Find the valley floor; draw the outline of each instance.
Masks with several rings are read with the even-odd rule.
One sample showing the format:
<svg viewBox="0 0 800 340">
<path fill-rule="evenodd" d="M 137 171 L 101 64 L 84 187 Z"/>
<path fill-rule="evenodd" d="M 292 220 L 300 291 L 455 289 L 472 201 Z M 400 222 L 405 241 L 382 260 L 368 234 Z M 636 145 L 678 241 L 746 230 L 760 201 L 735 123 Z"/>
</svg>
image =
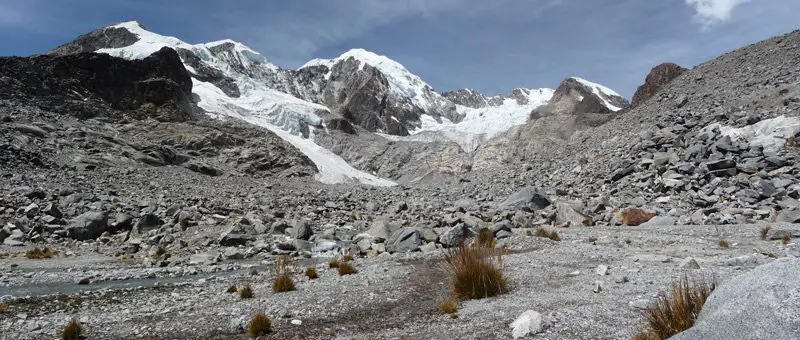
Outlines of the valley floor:
<svg viewBox="0 0 800 340">
<path fill-rule="evenodd" d="M 511 282 L 511 291 L 499 297 L 459 302 L 458 319 L 439 312 L 438 305 L 449 293 L 449 279 L 440 251 L 388 255 L 354 259 L 359 273 L 340 277 L 322 258 L 297 265 L 316 264 L 321 277 L 310 281 L 297 270 L 297 291 L 273 294 L 270 287 L 275 274 L 263 263 L 252 276 L 248 267 L 259 264 L 230 260 L 217 264 L 179 267 L 149 275 L 153 280 L 136 281 L 140 286 L 113 286 L 114 279 L 154 269 L 96 255 L 68 256 L 68 251 L 52 259 L 26 260 L 18 248 L 0 248 L 0 253 L 11 253 L 0 261 L 4 281 L 0 296 L 30 288 L 37 296 L 47 292 L 47 287 L 53 287 L 49 295 L 10 299 L 5 295 L 5 313 L 0 314 L 0 339 L 53 339 L 73 315 L 82 322 L 88 339 L 247 339 L 242 327 L 254 313 L 265 312 L 272 319 L 273 331 L 266 339 L 466 339 L 511 338 L 510 323 L 526 310 L 536 310 L 554 323 L 535 339 L 629 339 L 644 324 L 641 310 L 673 281 L 685 275 L 696 278 L 705 277 L 721 283 L 756 266 L 798 252 L 798 244 L 760 240 L 759 232 L 763 225 L 732 225 L 728 226 L 615 227 L 558 228 L 562 241 L 526 236 L 529 230 L 518 228 L 508 240 L 509 252 L 504 259 L 505 273 Z M 225 293 L 229 285 L 252 284 L 255 297 L 241 301 L 237 294 Z M 78 285 L 73 281 L 85 275 L 109 278 L 106 282 Z M 695 258 L 701 269 L 691 269 L 681 264 L 687 257 Z M 600 276 L 596 272 L 599 265 L 609 266 L 608 275 Z M 795 230 L 799 225 L 773 225 L 773 228 Z M 602 289 L 596 294 L 591 287 L 599 281 Z M 719 247 L 722 239 L 729 241 L 730 248 Z"/>
</svg>

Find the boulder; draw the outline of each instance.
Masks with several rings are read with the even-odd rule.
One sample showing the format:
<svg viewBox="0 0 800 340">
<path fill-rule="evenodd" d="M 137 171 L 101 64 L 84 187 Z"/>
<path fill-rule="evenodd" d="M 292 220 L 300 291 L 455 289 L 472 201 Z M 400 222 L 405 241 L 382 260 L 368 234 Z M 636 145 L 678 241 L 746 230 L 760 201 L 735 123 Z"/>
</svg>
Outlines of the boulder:
<svg viewBox="0 0 800 340">
<path fill-rule="evenodd" d="M 754 339 L 796 339 L 800 333 L 800 262 L 799 258 L 782 258 L 756 268 L 749 272 L 734 278 L 718 287 L 709 297 L 693 327 L 671 338 L 679 340 Z"/>
<path fill-rule="evenodd" d="M 393 232 L 386 243 L 386 250 L 393 253 L 396 252 L 409 252 L 418 250 L 422 242 L 422 236 L 417 228 L 402 228 Z"/>
<path fill-rule="evenodd" d="M 310 221 L 306 219 L 297 219 L 293 221 L 292 226 L 292 230 L 291 237 L 295 239 L 302 240 L 309 240 L 313 234 L 313 232 Z"/>
<path fill-rule="evenodd" d="M 594 220 L 589 216 L 581 212 L 581 206 L 580 202 L 560 202 L 556 204 L 556 221 L 559 223 L 569 222 L 571 226 L 591 226 L 594 224 Z"/>
<path fill-rule="evenodd" d="M 501 210 L 527 210 L 532 211 L 539 210 L 551 205 L 551 200 L 544 192 L 539 189 L 532 187 L 526 187 L 510 196 L 497 207 Z"/>
<path fill-rule="evenodd" d="M 389 222 L 383 219 L 378 219 L 374 221 L 369 229 L 364 232 L 372 237 L 374 242 L 378 243 L 383 242 L 388 239 L 392 232 L 392 229 Z"/>
<path fill-rule="evenodd" d="M 658 214 L 654 213 L 651 213 L 639 208 L 631 208 L 621 211 L 619 219 L 622 224 L 630 226 L 638 226 L 647 222 Z"/>
<path fill-rule="evenodd" d="M 159 228 L 163 222 L 157 215 L 150 213 L 142 215 L 136 224 L 136 229 L 141 233 L 147 232 L 147 231 Z"/>
<path fill-rule="evenodd" d="M 107 217 L 105 213 L 94 211 L 89 211 L 76 217 L 67 228 L 67 236 L 77 240 L 85 240 L 96 239 L 108 229 Z"/>
<path fill-rule="evenodd" d="M 459 245 L 461 241 L 474 237 L 477 233 L 471 229 L 466 225 L 460 222 L 459 224 L 451 228 L 442 234 L 439 238 L 439 242 L 445 247 L 455 247 Z"/>
</svg>

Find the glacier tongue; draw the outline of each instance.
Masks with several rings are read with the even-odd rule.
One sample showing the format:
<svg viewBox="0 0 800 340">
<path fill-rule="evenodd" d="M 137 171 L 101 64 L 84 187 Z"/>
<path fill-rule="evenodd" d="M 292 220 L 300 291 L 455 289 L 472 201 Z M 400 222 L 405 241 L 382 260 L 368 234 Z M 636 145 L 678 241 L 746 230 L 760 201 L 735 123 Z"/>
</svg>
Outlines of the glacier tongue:
<svg viewBox="0 0 800 340">
<path fill-rule="evenodd" d="M 397 184 L 356 169 L 339 156 L 300 135 L 304 127 L 315 127 L 324 128 L 323 121 L 316 113 L 329 111 L 325 106 L 309 102 L 267 87 L 263 82 L 239 71 L 230 62 L 234 62 L 243 67 L 245 72 L 256 72 L 262 74 L 267 74 L 279 69 L 265 58 L 245 45 L 228 40 L 195 45 L 188 44 L 176 38 L 163 36 L 147 31 L 134 21 L 119 24 L 111 27 L 124 28 L 138 36 L 139 40 L 132 45 L 119 48 L 101 49 L 96 52 L 128 59 L 142 59 L 164 47 L 187 49 L 198 56 L 203 62 L 217 69 L 235 81 L 241 92 L 238 98 L 229 97 L 217 86 L 193 78 L 193 93 L 199 100 L 197 105 L 208 112 L 210 116 L 222 119 L 226 117 L 236 118 L 268 129 L 297 148 L 316 164 L 319 172 L 315 177 L 318 181 L 329 184 L 357 182 L 377 186 L 392 186 Z M 231 44 L 233 50 L 215 54 L 212 50 L 223 44 Z M 186 65 L 188 70 L 194 71 L 190 66 Z"/>
<path fill-rule="evenodd" d="M 422 115 L 422 125 L 420 129 L 409 131 L 413 135 L 406 137 L 388 138 L 396 140 L 411 140 L 426 141 L 437 140 L 431 133 L 438 133 L 447 139 L 456 142 L 464 151 L 471 152 L 490 139 L 506 131 L 515 126 L 522 125 L 527 122 L 532 111 L 536 108 L 547 103 L 553 95 L 554 90 L 545 88 L 534 90 L 525 90 L 527 102 L 523 104 L 512 98 L 504 98 L 499 105 L 489 105 L 478 108 L 474 108 L 460 105 L 456 106 L 458 113 L 464 115 L 462 121 L 454 123 L 443 118 L 441 122 L 436 121 L 432 116 Z"/>
</svg>

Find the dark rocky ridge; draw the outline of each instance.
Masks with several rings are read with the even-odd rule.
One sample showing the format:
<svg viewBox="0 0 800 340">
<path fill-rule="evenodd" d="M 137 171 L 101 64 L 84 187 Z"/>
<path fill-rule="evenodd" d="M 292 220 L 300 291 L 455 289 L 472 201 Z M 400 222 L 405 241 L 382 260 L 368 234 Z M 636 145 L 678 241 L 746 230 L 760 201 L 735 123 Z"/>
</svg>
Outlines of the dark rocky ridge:
<svg viewBox="0 0 800 340">
<path fill-rule="evenodd" d="M 653 96 L 664 86 L 688 70 L 674 63 L 663 63 L 653 68 L 646 77 L 644 84 L 638 87 L 632 99 L 631 104 L 633 106 L 637 106 Z"/>
<path fill-rule="evenodd" d="M 481 108 L 489 106 L 498 106 L 502 105 L 505 99 L 510 98 L 515 100 L 520 105 L 524 105 L 529 103 L 527 95 L 532 91 L 536 91 L 531 89 L 517 88 L 507 94 L 496 96 L 488 97 L 480 92 L 472 89 L 461 89 L 442 93 L 442 96 L 454 103 L 460 105 L 473 108 Z"/>
<path fill-rule="evenodd" d="M 101 29 L 95 30 L 81 36 L 69 43 L 60 46 L 46 53 L 59 56 L 74 54 L 92 52 L 104 48 L 119 48 L 129 46 L 138 41 L 138 37 L 126 29 L 120 28 L 107 27 Z"/>
<path fill-rule="evenodd" d="M 152 117 L 164 121 L 186 121 L 192 117 L 191 93 L 192 81 L 177 53 L 173 49 L 165 48 L 144 59 L 132 61 L 113 57 L 104 54 L 82 53 L 59 56 L 49 55 L 30 57 L 0 57 L 0 87 L 5 88 L 0 94 L 0 99 L 27 101 L 50 109 L 70 112 L 84 118 L 112 115 L 114 110 L 122 110 L 136 118 Z"/>
</svg>

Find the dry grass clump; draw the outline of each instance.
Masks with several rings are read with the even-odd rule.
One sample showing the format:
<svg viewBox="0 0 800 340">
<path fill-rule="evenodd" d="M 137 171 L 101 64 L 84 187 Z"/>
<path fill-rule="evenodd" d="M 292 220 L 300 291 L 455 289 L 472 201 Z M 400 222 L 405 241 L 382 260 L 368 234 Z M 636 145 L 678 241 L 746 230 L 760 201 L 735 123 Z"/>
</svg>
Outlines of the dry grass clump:
<svg viewBox="0 0 800 340">
<path fill-rule="evenodd" d="M 634 336 L 633 340 L 660 340 L 668 338 L 692 327 L 705 302 L 715 288 L 716 284 L 713 280 L 709 283 L 704 280 L 690 280 L 686 277 L 673 283 L 669 292 L 657 300 L 655 305 L 646 311 L 647 326 L 646 330 Z"/>
<path fill-rule="evenodd" d="M 55 254 L 50 248 L 46 247 L 40 250 L 37 246 L 35 249 L 29 250 L 25 253 L 25 257 L 29 259 L 48 259 L 52 258 Z"/>
<path fill-rule="evenodd" d="M 726 239 L 721 239 L 720 241 L 719 239 L 718 245 L 722 248 L 729 248 L 730 246 L 729 241 L 725 240 Z"/>
<path fill-rule="evenodd" d="M 76 340 L 81 338 L 83 331 L 82 327 L 77 319 L 73 318 L 65 327 L 60 334 L 60 338 L 63 340 Z"/>
<path fill-rule="evenodd" d="M 791 240 L 791 235 L 787 232 L 788 233 L 784 233 L 781 237 L 782 244 L 788 244 Z"/>
<path fill-rule="evenodd" d="M 239 290 L 239 293 L 240 299 L 249 299 L 253 297 L 253 292 L 251 286 L 247 284 Z"/>
<path fill-rule="evenodd" d="M 442 313 L 447 314 L 451 314 L 455 313 L 460 309 L 453 298 L 447 298 L 440 303 L 439 307 Z"/>
<path fill-rule="evenodd" d="M 540 227 L 535 230 L 534 236 L 548 238 L 554 241 L 561 241 L 561 239 L 557 232 L 548 230 L 542 227 Z"/>
<path fill-rule="evenodd" d="M 249 273 L 249 275 L 253 276 L 257 276 L 259 274 L 257 269 L 256 267 L 252 267 Z"/>
<path fill-rule="evenodd" d="M 338 257 L 335 257 L 331 259 L 329 263 L 329 268 L 337 268 L 340 266 L 341 262 Z"/>
<path fill-rule="evenodd" d="M 482 228 L 476 236 L 474 241 L 476 246 L 488 248 L 495 248 L 495 240 L 494 233 L 491 229 L 487 228 Z"/>
<path fill-rule="evenodd" d="M 2 304 L 0 304 L 0 314 L 4 314 L 5 312 L 5 306 Z"/>
<path fill-rule="evenodd" d="M 256 337 L 263 336 L 267 334 L 271 331 L 271 320 L 263 313 L 256 313 L 252 318 L 250 322 L 247 327 L 248 336 L 255 338 Z"/>
<path fill-rule="evenodd" d="M 760 229 L 760 237 L 762 240 L 766 240 L 768 235 L 771 230 L 771 226 L 766 226 Z"/>
<path fill-rule="evenodd" d="M 275 268 L 276 272 L 278 275 L 273 283 L 272 288 L 273 292 L 276 293 L 292 291 L 296 290 L 294 281 L 291 276 L 290 271 L 293 266 L 293 262 L 291 258 L 287 256 L 281 256 L 276 259 Z"/>
<path fill-rule="evenodd" d="M 338 272 L 340 276 L 349 275 L 358 273 L 358 271 L 353 265 L 348 262 L 341 262 L 338 267 Z"/>
<path fill-rule="evenodd" d="M 288 272 L 284 272 L 276 277 L 275 281 L 273 282 L 272 289 L 274 293 L 287 292 L 296 290 L 295 284 L 292 278 Z"/>
<path fill-rule="evenodd" d="M 449 249 L 445 254 L 446 261 L 453 273 L 453 296 L 460 299 L 478 299 L 490 297 L 505 293 L 507 289 L 507 280 L 502 273 L 502 254 L 495 249 L 476 246 L 470 246 L 462 242 L 458 247 Z"/>
<path fill-rule="evenodd" d="M 597 236 L 591 235 L 593 236 L 590 236 L 587 240 L 588 243 L 593 243 L 597 241 L 598 240 Z"/>
<path fill-rule="evenodd" d="M 342 259 L 343 262 L 350 262 L 354 260 L 353 256 L 348 254 L 349 255 L 344 255 Z"/>
<path fill-rule="evenodd" d="M 315 267 L 309 267 L 305 270 L 304 274 L 310 279 L 316 279 L 319 277 L 317 271 Z"/>
<path fill-rule="evenodd" d="M 229 293 L 236 293 L 238 290 L 236 286 L 237 285 L 231 285 L 227 290 L 226 292 Z"/>
</svg>

